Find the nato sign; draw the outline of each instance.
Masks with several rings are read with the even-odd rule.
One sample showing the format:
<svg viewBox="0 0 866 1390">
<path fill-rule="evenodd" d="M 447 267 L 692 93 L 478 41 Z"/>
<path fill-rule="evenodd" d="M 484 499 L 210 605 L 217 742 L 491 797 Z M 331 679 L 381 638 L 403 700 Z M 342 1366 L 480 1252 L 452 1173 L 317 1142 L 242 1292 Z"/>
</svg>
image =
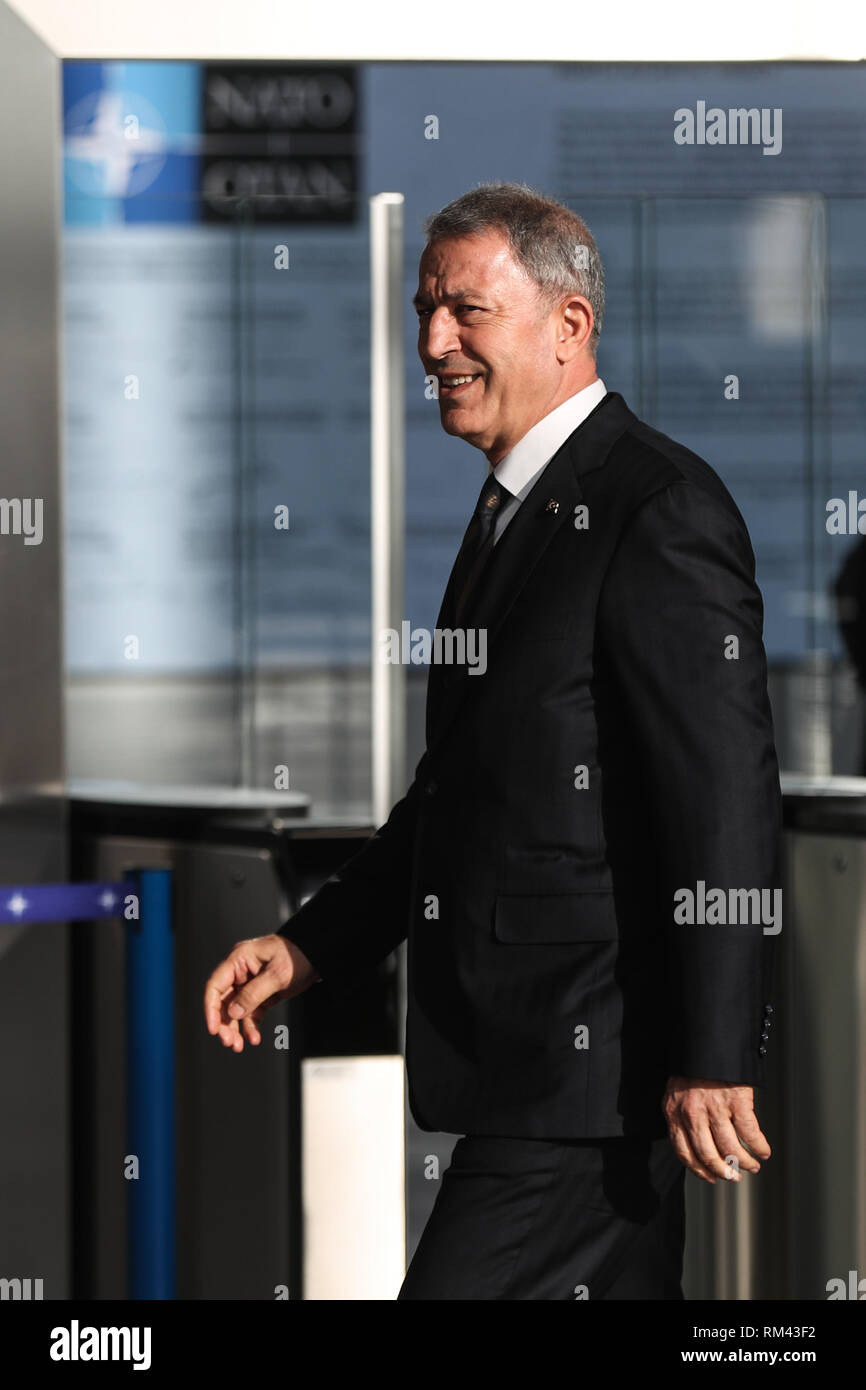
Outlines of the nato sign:
<svg viewBox="0 0 866 1390">
<path fill-rule="evenodd" d="M 348 65 L 264 63 L 204 64 L 202 127 L 202 215 L 206 221 L 225 221 L 236 215 L 239 198 L 247 200 L 253 220 L 309 223 L 352 222 L 356 220 L 358 173 L 358 96 L 356 67 Z"/>
</svg>

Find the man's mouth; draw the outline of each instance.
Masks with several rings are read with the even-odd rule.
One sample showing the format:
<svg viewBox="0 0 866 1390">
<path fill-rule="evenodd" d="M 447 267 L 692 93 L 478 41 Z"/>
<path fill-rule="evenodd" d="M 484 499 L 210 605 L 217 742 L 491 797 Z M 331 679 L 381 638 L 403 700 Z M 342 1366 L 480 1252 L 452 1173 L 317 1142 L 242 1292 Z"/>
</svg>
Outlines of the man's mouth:
<svg viewBox="0 0 866 1390">
<path fill-rule="evenodd" d="M 472 384 L 480 377 L 481 373 L 475 374 L 443 374 L 439 380 L 439 388 L 440 396 L 447 397 L 463 393 L 471 389 Z"/>
</svg>

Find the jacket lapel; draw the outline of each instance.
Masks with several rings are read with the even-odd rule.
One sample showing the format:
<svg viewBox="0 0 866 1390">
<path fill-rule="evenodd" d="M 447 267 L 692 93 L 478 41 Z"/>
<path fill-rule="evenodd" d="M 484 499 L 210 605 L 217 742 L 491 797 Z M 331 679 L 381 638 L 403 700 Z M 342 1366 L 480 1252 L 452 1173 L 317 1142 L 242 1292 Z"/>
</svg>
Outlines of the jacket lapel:
<svg viewBox="0 0 866 1390">
<path fill-rule="evenodd" d="M 580 477 L 603 464 L 615 441 L 636 418 L 618 393 L 608 393 L 580 426 L 564 441 L 496 544 L 461 624 L 463 628 L 486 629 L 488 658 L 510 610 L 550 542 L 561 527 L 574 525 L 574 511 L 583 498 Z M 483 681 L 485 676 L 470 678 L 465 665 L 447 667 L 433 664 L 429 669 L 427 697 L 427 744 L 429 753 L 440 743 L 474 681 Z M 453 568 L 436 624 L 439 629 L 453 620 Z"/>
</svg>

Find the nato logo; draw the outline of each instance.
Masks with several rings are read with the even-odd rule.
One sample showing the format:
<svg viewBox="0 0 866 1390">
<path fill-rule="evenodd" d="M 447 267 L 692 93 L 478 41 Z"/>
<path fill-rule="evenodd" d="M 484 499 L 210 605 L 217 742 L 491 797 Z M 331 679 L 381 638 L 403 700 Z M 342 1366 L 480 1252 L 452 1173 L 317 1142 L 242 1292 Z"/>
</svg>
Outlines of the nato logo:
<svg viewBox="0 0 866 1390">
<path fill-rule="evenodd" d="M 105 226 L 138 223 L 170 223 L 199 221 L 201 66 L 194 63 L 68 61 L 63 66 L 65 198 L 64 217 L 66 225 Z"/>
<path fill-rule="evenodd" d="M 165 123 L 157 110 L 147 99 L 136 93 L 104 88 L 81 98 L 67 113 L 65 142 L 66 170 L 69 181 L 78 192 L 108 199 L 125 199 L 142 193 L 156 181 L 165 166 L 168 155 L 168 141 Z"/>
</svg>

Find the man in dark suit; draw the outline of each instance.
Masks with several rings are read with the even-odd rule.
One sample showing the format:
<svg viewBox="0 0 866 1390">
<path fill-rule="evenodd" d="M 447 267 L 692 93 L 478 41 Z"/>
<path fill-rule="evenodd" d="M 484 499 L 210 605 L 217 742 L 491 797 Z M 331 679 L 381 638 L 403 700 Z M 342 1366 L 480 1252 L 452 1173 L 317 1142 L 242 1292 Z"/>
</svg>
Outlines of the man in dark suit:
<svg viewBox="0 0 866 1390">
<path fill-rule="evenodd" d="M 276 935 L 240 944 L 207 983 L 207 1026 L 229 1047 L 258 1042 L 262 1009 L 321 978 L 337 980 L 381 960 L 408 937 L 407 1069 L 412 1112 L 421 1128 L 461 1135 L 400 1294 L 401 1299 L 680 1299 L 685 1167 L 710 1183 L 756 1172 L 770 1151 L 752 1107 L 772 1026 L 767 949 L 778 928 L 780 798 L 753 553 L 742 516 L 715 471 L 690 451 L 642 423 L 597 377 L 595 355 L 604 304 L 602 264 L 590 232 L 574 213 L 518 184 L 476 188 L 429 219 L 416 299 L 421 360 L 437 382 L 442 427 L 484 452 L 491 467 L 446 590 L 436 629 L 486 633 L 485 673 L 441 660 L 428 676 L 427 746 L 408 791 L 376 834 Z"/>
</svg>

